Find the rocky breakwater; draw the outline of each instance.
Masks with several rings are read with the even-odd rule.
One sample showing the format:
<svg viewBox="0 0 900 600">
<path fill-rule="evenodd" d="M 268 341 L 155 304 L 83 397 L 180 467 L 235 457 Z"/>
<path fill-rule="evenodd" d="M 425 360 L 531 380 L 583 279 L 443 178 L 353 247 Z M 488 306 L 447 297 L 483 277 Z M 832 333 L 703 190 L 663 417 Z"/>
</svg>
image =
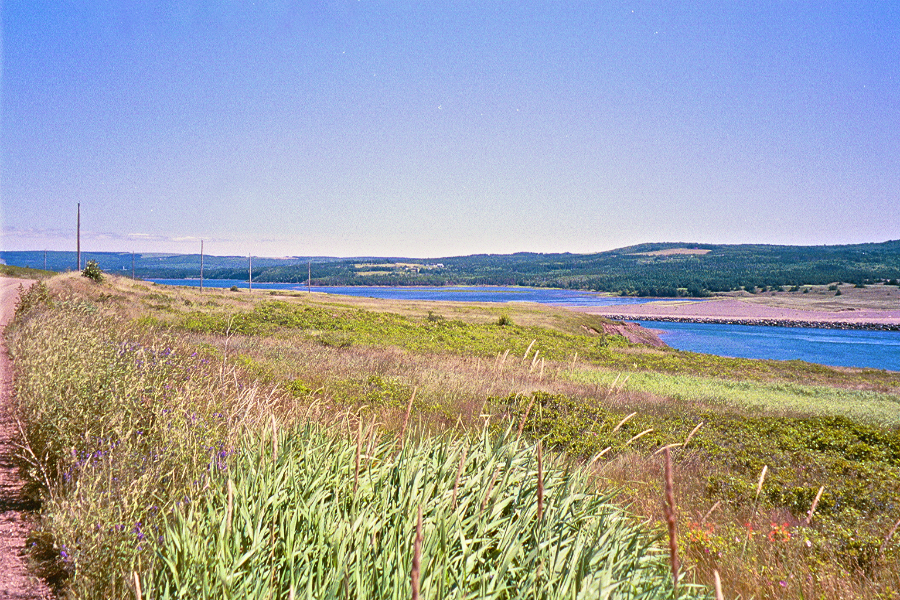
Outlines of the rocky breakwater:
<svg viewBox="0 0 900 600">
<path fill-rule="evenodd" d="M 784 327 L 854 330 L 889 331 L 900 331 L 900 325 L 892 323 L 881 323 L 850 321 L 822 320 L 807 320 L 768 318 L 740 318 L 658 315 L 645 315 L 603 314 L 606 318 L 614 320 L 631 322 L 636 321 L 721 324 L 736 325 L 750 325 Z M 634 323 L 624 323 L 630 325 L 637 325 Z M 645 332 L 649 330 L 642 328 Z"/>
</svg>

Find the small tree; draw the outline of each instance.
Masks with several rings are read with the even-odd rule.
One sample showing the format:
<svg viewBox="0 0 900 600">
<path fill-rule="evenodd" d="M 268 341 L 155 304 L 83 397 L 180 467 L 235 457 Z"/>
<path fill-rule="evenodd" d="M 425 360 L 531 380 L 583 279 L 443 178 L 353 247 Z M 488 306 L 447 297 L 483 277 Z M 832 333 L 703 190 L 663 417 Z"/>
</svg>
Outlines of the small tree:
<svg viewBox="0 0 900 600">
<path fill-rule="evenodd" d="M 86 265 L 82 273 L 82 276 L 86 277 L 98 283 L 103 280 L 103 273 L 99 266 L 97 262 L 93 260 L 89 260 Z"/>
</svg>

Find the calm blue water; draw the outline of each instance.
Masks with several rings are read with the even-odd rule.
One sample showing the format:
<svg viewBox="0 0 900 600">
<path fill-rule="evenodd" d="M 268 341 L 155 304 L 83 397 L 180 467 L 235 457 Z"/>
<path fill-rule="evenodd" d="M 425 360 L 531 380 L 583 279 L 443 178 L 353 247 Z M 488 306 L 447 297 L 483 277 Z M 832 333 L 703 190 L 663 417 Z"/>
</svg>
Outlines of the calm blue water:
<svg viewBox="0 0 900 600">
<path fill-rule="evenodd" d="M 661 332 L 660 338 L 673 348 L 731 357 L 785 360 L 799 360 L 832 366 L 865 367 L 900 371 L 900 332 L 884 331 L 846 330 L 696 323 L 681 323 L 638 321 L 643 326 Z"/>
<path fill-rule="evenodd" d="M 673 348 L 730 357 L 789 360 L 795 359 L 832 366 L 865 367 L 900 371 L 900 332 L 819 329 L 694 323 L 676 323 L 637 321 L 646 327 L 662 332 L 660 337 Z M 533 302 L 556 306 L 607 306 L 645 303 L 664 299 L 610 297 L 590 292 L 554 289 L 515 287 L 400 287 L 347 286 L 343 287 L 312 287 L 317 292 L 389 299 L 408 300 L 502 302 Z M 204 280 L 205 287 L 247 289 L 247 281 L 227 280 Z M 253 288 L 272 290 L 307 290 L 301 284 L 257 283 Z M 151 279 L 158 284 L 199 286 L 199 279 Z"/>
<path fill-rule="evenodd" d="M 411 287 L 355 286 L 330 287 L 326 286 L 315 286 L 311 289 L 316 292 L 387 299 L 408 300 L 483 302 L 532 302 L 557 306 L 608 306 L 628 304 L 638 304 L 660 299 L 611 297 L 592 292 L 544 288 L 477 286 Z M 307 291 L 303 284 L 287 283 L 254 283 L 254 289 Z M 236 286 L 240 289 L 248 289 L 248 281 L 228 280 L 204 280 L 204 287 L 227 288 Z M 199 286 L 199 279 L 150 279 L 149 281 L 169 285 L 184 285 Z"/>
</svg>

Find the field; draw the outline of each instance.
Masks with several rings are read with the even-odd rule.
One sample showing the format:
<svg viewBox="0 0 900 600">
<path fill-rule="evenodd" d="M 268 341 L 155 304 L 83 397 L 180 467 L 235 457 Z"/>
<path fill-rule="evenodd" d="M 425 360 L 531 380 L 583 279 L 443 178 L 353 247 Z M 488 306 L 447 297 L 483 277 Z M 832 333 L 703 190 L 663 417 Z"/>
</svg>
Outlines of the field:
<svg viewBox="0 0 900 600">
<path fill-rule="evenodd" d="M 42 572 L 74 597 L 158 597 L 295 597 L 409 597 L 411 580 L 420 577 L 423 597 L 560 597 L 580 591 L 588 597 L 674 597 L 664 509 L 666 447 L 673 460 L 679 598 L 710 595 L 716 571 L 728 598 L 899 598 L 900 583 L 900 374 L 866 369 L 841 370 L 802 363 L 729 359 L 637 346 L 605 333 L 599 316 L 534 306 L 398 302 L 297 293 L 254 293 L 162 287 L 110 276 L 99 285 L 72 274 L 48 279 L 29 293 L 7 335 L 17 367 L 16 389 L 26 442 L 22 458 L 43 511 L 31 553 Z M 383 563 L 361 550 L 376 545 Z"/>
</svg>

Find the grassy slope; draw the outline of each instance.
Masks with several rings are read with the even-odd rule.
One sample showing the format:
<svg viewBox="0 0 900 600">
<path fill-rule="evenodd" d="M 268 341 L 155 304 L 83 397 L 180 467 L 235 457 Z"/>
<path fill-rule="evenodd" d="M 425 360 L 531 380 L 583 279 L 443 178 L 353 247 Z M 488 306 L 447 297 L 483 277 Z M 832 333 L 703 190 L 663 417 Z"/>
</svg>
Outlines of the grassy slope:
<svg viewBox="0 0 900 600">
<path fill-rule="evenodd" d="M 24 279 L 31 279 L 40 280 L 54 275 L 57 273 L 40 269 L 22 267 L 6 265 L 0 265 L 0 276 Z"/>
<path fill-rule="evenodd" d="M 900 445 L 896 424 L 900 374 L 869 370 L 840 370 L 797 363 L 727 359 L 671 351 L 640 349 L 597 334 L 595 317 L 532 306 L 436 305 L 305 295 L 255 294 L 164 288 L 115 279 L 98 287 L 69 275 L 50 282 L 73 301 L 153 327 L 169 324 L 169 337 L 238 372 L 279 388 L 287 406 L 315 405 L 324 415 L 363 411 L 389 428 L 399 426 L 403 408 L 416 388 L 416 424 L 426 430 L 460 432 L 489 423 L 498 428 L 522 422 L 527 432 L 575 458 L 605 453 L 592 467 L 597 478 L 621 489 L 621 499 L 650 520 L 660 520 L 660 446 L 683 443 L 692 429 L 703 423 L 686 448 L 675 448 L 681 512 L 682 549 L 699 568 L 695 576 L 708 583 L 712 568 L 722 571 L 729 592 L 760 597 L 880 597 L 897 588 L 898 547 L 884 536 L 899 517 Z M 800 523 L 820 485 L 824 490 L 811 528 Z M 758 499 L 753 494 L 763 465 L 770 471 Z M 516 325 L 500 327 L 495 322 L 505 312 Z M 705 521 L 699 517 L 711 507 L 716 509 Z"/>
</svg>

